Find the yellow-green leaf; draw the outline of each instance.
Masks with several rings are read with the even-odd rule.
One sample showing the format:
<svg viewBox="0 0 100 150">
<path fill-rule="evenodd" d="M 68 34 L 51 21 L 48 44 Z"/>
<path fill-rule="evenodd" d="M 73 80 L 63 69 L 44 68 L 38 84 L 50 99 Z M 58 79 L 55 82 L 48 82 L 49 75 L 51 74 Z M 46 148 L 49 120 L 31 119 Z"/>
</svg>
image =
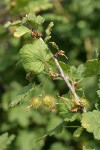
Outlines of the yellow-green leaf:
<svg viewBox="0 0 100 150">
<path fill-rule="evenodd" d="M 41 72 L 45 69 L 45 66 L 47 62 L 51 57 L 51 54 L 47 46 L 44 41 L 43 41 L 39 39 L 37 40 L 32 44 L 27 44 L 22 47 L 20 51 L 20 55 L 22 60 L 23 67 L 24 67 L 26 71 L 31 72 L 37 74 Z"/>
<path fill-rule="evenodd" d="M 87 112 L 83 113 L 81 123 L 82 121 L 82 124 L 83 128 L 84 128 L 89 132 L 94 134 L 94 138 L 100 140 L 100 111 L 96 110 L 95 110 L 91 112 Z"/>
<path fill-rule="evenodd" d="M 25 34 L 30 32 L 30 31 L 27 27 L 23 26 L 19 26 L 14 33 L 15 38 L 16 37 L 19 37 Z"/>
</svg>

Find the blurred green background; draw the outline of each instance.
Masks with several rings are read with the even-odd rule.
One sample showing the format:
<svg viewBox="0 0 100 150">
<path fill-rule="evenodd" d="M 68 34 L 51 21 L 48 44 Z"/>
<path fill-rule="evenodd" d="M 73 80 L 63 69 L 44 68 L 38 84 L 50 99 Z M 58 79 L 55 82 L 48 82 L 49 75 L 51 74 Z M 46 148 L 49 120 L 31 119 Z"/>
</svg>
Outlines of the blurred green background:
<svg viewBox="0 0 100 150">
<path fill-rule="evenodd" d="M 5 150 L 3 149 L 12 150 L 81 150 L 84 144 L 95 146 L 95 150 L 99 150 L 100 146 L 99 142 L 93 139 L 93 134 L 88 135 L 84 133 L 78 140 L 72 137 L 72 130 L 66 129 L 60 134 L 52 136 L 42 140 L 35 144 L 34 143 L 38 138 L 44 135 L 48 131 L 53 128 L 62 121 L 62 118 L 57 115 L 56 113 L 52 113 L 48 111 L 39 111 L 31 109 L 28 113 L 26 110 L 26 102 L 23 102 L 22 104 L 12 108 L 8 107 L 13 98 L 22 87 L 27 85 L 30 82 L 25 78 L 26 74 L 24 70 L 20 64 L 18 64 L 19 60 L 19 56 L 18 52 L 24 44 L 29 42 L 27 35 L 23 37 L 19 38 L 13 37 L 14 28 L 5 29 L 4 24 L 8 21 L 14 21 L 21 18 L 27 14 L 31 12 L 35 13 L 37 15 L 42 15 L 46 20 L 43 27 L 41 30 L 45 35 L 45 29 L 52 20 L 54 22 L 54 26 L 52 32 L 52 37 L 51 41 L 56 42 L 61 49 L 65 51 L 66 54 L 69 59 L 61 58 L 64 61 L 71 65 L 77 66 L 82 63 L 89 59 L 92 59 L 95 50 L 100 50 L 100 0 L 62 0 L 0 0 L 0 133 L 2 136 L 0 139 L 0 150 Z M 82 83 L 86 97 L 94 108 L 94 105 L 98 100 L 96 92 L 98 87 L 97 86 L 97 78 L 88 79 L 85 83 Z M 65 84 L 61 81 L 53 81 L 48 79 L 45 86 L 45 90 L 47 94 L 56 93 L 57 90 L 60 95 L 66 93 L 66 88 Z M 37 84 L 45 80 L 46 80 L 46 76 L 41 75 L 33 79 Z M 38 95 L 38 90 L 36 90 L 36 94 Z M 10 135 L 8 136 L 6 132 Z M 12 143 L 9 145 L 10 141 Z M 41 87 L 39 90 L 41 91 Z"/>
</svg>

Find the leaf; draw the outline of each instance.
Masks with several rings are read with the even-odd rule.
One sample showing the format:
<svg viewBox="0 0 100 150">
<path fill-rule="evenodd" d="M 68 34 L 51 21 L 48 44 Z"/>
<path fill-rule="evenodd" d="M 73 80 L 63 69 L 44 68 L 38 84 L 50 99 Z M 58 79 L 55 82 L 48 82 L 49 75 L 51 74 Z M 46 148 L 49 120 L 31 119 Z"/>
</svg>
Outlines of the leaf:
<svg viewBox="0 0 100 150">
<path fill-rule="evenodd" d="M 61 133 L 63 129 L 63 124 L 64 126 L 65 122 L 62 122 L 53 129 L 47 133 L 47 134 L 40 138 L 36 141 L 35 142 L 35 143 L 47 137 L 48 136 L 52 136 L 52 135 Z"/>
<path fill-rule="evenodd" d="M 57 111 L 59 112 L 59 116 L 60 114 L 64 119 L 65 117 L 68 113 L 69 113 L 72 108 L 73 106 L 74 108 L 74 103 L 71 98 L 70 95 L 66 94 L 65 94 L 61 96 L 59 100 L 59 103 L 57 105 Z"/>
<path fill-rule="evenodd" d="M 100 111 L 96 110 L 93 110 L 95 111 L 83 113 L 82 116 L 82 120 L 81 121 L 83 128 L 85 128 L 88 132 L 93 133 L 95 139 L 100 140 Z"/>
<path fill-rule="evenodd" d="M 43 135 L 43 130 L 44 129 L 35 127 L 34 130 L 34 131 L 33 133 L 31 129 L 30 131 L 28 130 L 19 130 L 18 132 L 18 136 L 16 140 L 16 146 L 20 148 L 19 150 L 42 150 L 42 148 L 44 145 L 44 141 L 43 140 L 37 143 L 34 143 L 35 139 L 36 139 L 40 136 L 41 136 L 42 133 Z"/>
<path fill-rule="evenodd" d="M 10 24 L 14 26 L 15 25 L 19 25 L 23 22 L 20 20 L 18 20 Z"/>
<path fill-rule="evenodd" d="M 32 115 L 31 111 L 27 112 L 25 109 L 25 106 L 21 105 L 20 108 L 18 106 L 11 108 L 10 108 L 8 116 L 8 120 L 11 124 L 15 124 L 20 126 L 23 127 L 28 127 L 29 123 L 29 119 Z"/>
<path fill-rule="evenodd" d="M 84 128 L 80 127 L 78 128 L 77 128 L 74 132 L 73 136 L 77 138 L 80 136 L 83 130 L 83 129 Z"/>
<path fill-rule="evenodd" d="M 90 140 L 86 142 L 84 142 L 83 149 L 81 150 L 99 150 L 100 148 L 100 142 L 96 140 Z"/>
<path fill-rule="evenodd" d="M 68 74 L 70 67 L 70 66 L 61 61 L 59 61 L 59 63 L 61 67 L 66 74 Z"/>
<path fill-rule="evenodd" d="M 3 133 L 5 134 L 0 135 L 0 150 L 3 150 L 8 149 L 8 145 L 11 144 L 12 140 L 13 141 L 15 137 L 15 135 L 12 135 L 8 136 L 8 133 Z"/>
<path fill-rule="evenodd" d="M 70 122 L 68 121 L 72 122 L 76 120 L 78 117 L 79 119 L 80 113 L 70 112 L 68 113 L 67 113 L 63 116 L 64 118 L 65 123 L 66 122 Z"/>
<path fill-rule="evenodd" d="M 62 143 L 60 142 L 56 142 L 52 144 L 49 150 L 66 150 L 66 149 L 69 150 L 71 150 Z M 68 148 L 69 149 L 67 149 L 67 148 Z"/>
<path fill-rule="evenodd" d="M 99 75 L 100 73 L 100 61 L 99 61 L 96 59 L 92 60 L 90 60 L 85 63 L 85 70 L 83 74 L 85 75 L 83 76 L 87 78 L 88 77 L 90 77 L 95 75 Z"/>
<path fill-rule="evenodd" d="M 39 15 L 35 18 L 37 19 L 35 20 L 37 24 L 42 25 L 45 20 L 44 18 Z"/>
<path fill-rule="evenodd" d="M 61 67 L 66 74 L 68 74 L 70 67 L 70 66 L 61 61 L 59 61 L 59 63 Z M 56 69 L 56 65 L 54 61 L 52 60 L 50 60 L 49 63 L 50 66 L 55 72 L 59 71 Z"/>
<path fill-rule="evenodd" d="M 11 23 L 9 20 L 4 26 L 6 28 L 8 28 L 11 24 L 12 26 L 16 25 L 19 25 L 23 22 L 20 20 L 18 20 Z"/>
<path fill-rule="evenodd" d="M 28 9 L 27 7 L 29 13 L 29 11 L 31 11 L 35 13 L 37 13 L 41 11 L 48 10 L 52 8 L 53 8 L 53 3 L 50 2 L 52 1 L 45 0 L 41 0 L 43 1 L 39 0 L 37 1 L 30 1 L 28 5 Z"/>
<path fill-rule="evenodd" d="M 27 27 L 23 26 L 19 26 L 14 33 L 15 38 L 16 37 L 19 37 L 25 34 L 30 32 L 30 31 Z"/>
<path fill-rule="evenodd" d="M 29 84 L 29 85 L 24 87 L 17 95 L 13 101 L 12 101 L 10 105 L 11 107 L 15 106 L 19 103 L 20 103 L 26 98 L 30 91 L 34 89 L 34 85 L 33 84 Z"/>
<path fill-rule="evenodd" d="M 28 21 L 29 21 L 34 24 L 38 25 L 42 25 L 45 20 L 42 16 L 38 15 L 39 16 L 35 16 L 35 14 L 31 13 L 30 14 L 26 16 L 27 20 Z M 25 20 L 25 16 L 24 19 Z"/>
<path fill-rule="evenodd" d="M 77 66 L 79 67 L 77 68 L 74 66 L 72 66 L 70 67 L 69 76 L 72 81 L 80 80 L 83 76 L 84 68 L 85 70 L 84 65 L 80 64 L 82 65 Z"/>
<path fill-rule="evenodd" d="M 3 26 L 6 28 L 8 28 L 11 24 L 11 22 L 9 21 Z"/>
<path fill-rule="evenodd" d="M 20 55 L 22 60 L 23 67 L 24 67 L 26 71 L 31 72 L 37 74 L 38 74 L 44 70 L 45 69 L 45 65 L 49 60 L 51 57 L 50 51 L 49 50 L 47 46 L 44 42 L 45 41 L 43 41 L 39 39 L 40 40 L 36 40 L 33 44 L 27 44 L 22 47 L 20 51 Z"/>
</svg>

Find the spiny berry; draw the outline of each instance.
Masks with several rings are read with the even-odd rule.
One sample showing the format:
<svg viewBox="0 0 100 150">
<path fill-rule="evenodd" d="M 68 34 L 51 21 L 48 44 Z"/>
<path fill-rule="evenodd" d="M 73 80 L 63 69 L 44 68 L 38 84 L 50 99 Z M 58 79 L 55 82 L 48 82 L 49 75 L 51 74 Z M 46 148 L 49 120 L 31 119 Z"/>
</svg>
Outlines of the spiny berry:
<svg viewBox="0 0 100 150">
<path fill-rule="evenodd" d="M 30 100 L 30 104 L 27 108 L 27 110 L 28 112 L 30 108 L 33 107 L 35 109 L 36 109 L 40 108 L 41 104 L 41 102 L 39 98 L 35 97 Z"/>
<path fill-rule="evenodd" d="M 50 108 L 54 106 L 55 105 L 55 101 L 54 97 L 48 95 L 44 97 L 42 101 L 43 101 L 43 105 L 47 107 L 48 108 Z"/>
<path fill-rule="evenodd" d="M 32 100 L 31 98 L 30 105 L 32 105 L 32 107 L 37 108 L 39 108 L 41 106 L 41 102 L 39 98 L 33 98 Z"/>
</svg>

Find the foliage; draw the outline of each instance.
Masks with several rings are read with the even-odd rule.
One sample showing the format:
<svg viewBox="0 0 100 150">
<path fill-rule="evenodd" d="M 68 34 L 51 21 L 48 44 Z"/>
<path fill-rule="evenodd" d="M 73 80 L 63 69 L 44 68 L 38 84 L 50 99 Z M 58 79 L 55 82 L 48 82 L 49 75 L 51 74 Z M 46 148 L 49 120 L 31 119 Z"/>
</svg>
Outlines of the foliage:
<svg viewBox="0 0 100 150">
<path fill-rule="evenodd" d="M 8 133 L 3 133 L 5 134 L 0 135 L 0 149 L 3 150 L 7 149 L 8 145 L 11 144 L 12 140 L 14 140 L 15 136 L 14 135 L 10 135 L 8 138 Z"/>
<path fill-rule="evenodd" d="M 99 131 L 100 125 L 99 121 L 100 115 L 100 85 L 99 81 L 100 71 L 100 60 L 99 56 L 100 42 L 100 36 L 99 31 L 100 19 L 99 15 L 100 11 L 100 4 L 99 0 L 95 1 L 91 0 L 83 0 L 85 1 L 75 0 L 70 1 L 60 0 L 56 1 L 44 0 L 31 1 L 25 0 L 11 0 L 7 1 L 0 1 L 0 13 L 3 17 L 0 18 L 0 27 L 1 31 L 0 36 L 1 43 L 0 48 L 0 82 L 1 86 L 0 95 L 0 99 L 1 125 L 0 130 L 1 134 L 0 139 L 0 148 L 10 150 L 14 149 L 25 150 L 41 150 L 48 149 L 52 150 L 57 149 L 80 150 L 93 149 L 98 150 L 100 146 L 99 139 L 100 141 Z M 61 71 L 57 65 L 58 62 L 64 73 L 63 75 Z M 16 136 L 15 140 L 12 134 Z"/>
</svg>

